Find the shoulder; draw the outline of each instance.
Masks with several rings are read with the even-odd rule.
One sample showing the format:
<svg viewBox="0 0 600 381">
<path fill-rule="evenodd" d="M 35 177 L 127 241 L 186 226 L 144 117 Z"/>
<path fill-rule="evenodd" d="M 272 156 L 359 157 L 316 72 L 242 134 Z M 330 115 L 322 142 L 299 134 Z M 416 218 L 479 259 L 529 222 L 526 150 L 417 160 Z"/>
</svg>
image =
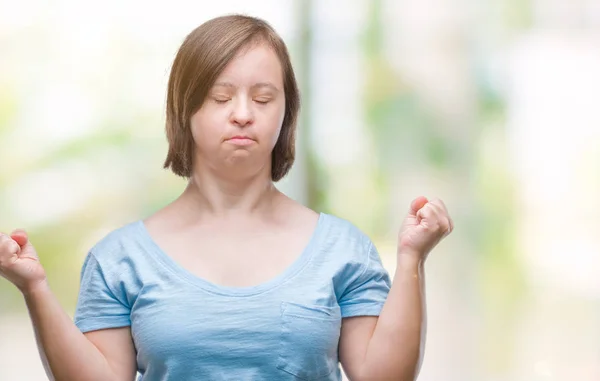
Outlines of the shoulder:
<svg viewBox="0 0 600 381">
<path fill-rule="evenodd" d="M 143 223 L 140 219 L 123 225 L 102 235 L 100 239 L 91 247 L 88 256 L 93 256 L 97 262 L 107 264 L 119 262 L 123 257 L 128 256 L 139 249 L 142 242 L 144 231 Z"/>
<path fill-rule="evenodd" d="M 292 225 L 307 226 L 314 226 L 315 222 L 317 223 L 316 233 L 323 239 L 332 243 L 343 243 L 357 246 L 366 245 L 370 245 L 370 238 L 354 224 L 348 220 L 335 215 L 317 211 L 288 198 L 279 210 L 278 218 L 282 224 L 287 223 Z"/>
<path fill-rule="evenodd" d="M 331 214 L 321 213 L 321 217 L 324 221 L 328 231 L 328 235 L 332 235 L 338 240 L 344 240 L 353 244 L 371 246 L 371 240 L 369 236 L 352 222 L 348 220 Z"/>
<path fill-rule="evenodd" d="M 383 266 L 378 252 L 369 236 L 355 224 L 346 219 L 328 214 L 322 214 L 327 226 L 327 233 L 324 239 L 325 243 L 321 251 L 323 262 L 318 264 L 328 264 L 334 268 L 335 272 L 332 278 L 336 294 L 350 304 L 362 303 L 371 298 L 383 295 L 380 299 L 384 300 L 390 285 L 388 272 Z M 372 310 L 360 310 L 358 314 L 355 310 L 349 310 L 345 307 L 343 313 L 345 317 L 360 314 L 372 314 Z M 368 297 L 356 296 L 367 290 L 372 294 Z M 353 293 L 348 294 L 349 290 Z"/>
<path fill-rule="evenodd" d="M 333 215 L 325 213 L 321 213 L 322 229 L 324 247 L 326 251 L 344 261 L 357 262 L 364 262 L 368 258 L 370 251 L 374 250 L 373 243 L 369 236 L 352 222 L 346 219 Z"/>
</svg>

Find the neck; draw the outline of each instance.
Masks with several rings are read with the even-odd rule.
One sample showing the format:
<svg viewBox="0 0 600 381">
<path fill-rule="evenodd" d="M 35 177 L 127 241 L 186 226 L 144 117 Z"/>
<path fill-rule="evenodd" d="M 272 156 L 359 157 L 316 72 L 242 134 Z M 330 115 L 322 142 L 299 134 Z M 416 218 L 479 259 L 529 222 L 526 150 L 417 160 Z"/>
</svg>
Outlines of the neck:
<svg viewBox="0 0 600 381">
<path fill-rule="evenodd" d="M 254 175 L 241 178 L 234 178 L 221 176 L 204 169 L 197 170 L 190 178 L 188 185 L 180 198 L 180 202 L 187 205 L 185 210 L 193 211 L 195 215 L 202 214 L 209 214 L 215 217 L 222 217 L 270 211 L 275 200 L 280 193 L 271 181 L 270 167 L 268 171 L 262 170 Z"/>
</svg>

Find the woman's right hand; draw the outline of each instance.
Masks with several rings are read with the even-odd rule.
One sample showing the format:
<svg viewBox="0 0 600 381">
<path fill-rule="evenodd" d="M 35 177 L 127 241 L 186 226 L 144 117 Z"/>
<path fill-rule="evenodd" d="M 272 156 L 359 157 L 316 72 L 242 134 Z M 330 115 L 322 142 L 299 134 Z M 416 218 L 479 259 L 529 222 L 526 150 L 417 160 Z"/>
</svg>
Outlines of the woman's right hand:
<svg viewBox="0 0 600 381">
<path fill-rule="evenodd" d="M 22 230 L 16 230 L 9 235 L 0 233 L 0 275 L 15 285 L 23 293 L 27 293 L 32 291 L 38 287 L 46 285 L 46 275 L 33 246 L 29 240 L 26 232 Z"/>
</svg>

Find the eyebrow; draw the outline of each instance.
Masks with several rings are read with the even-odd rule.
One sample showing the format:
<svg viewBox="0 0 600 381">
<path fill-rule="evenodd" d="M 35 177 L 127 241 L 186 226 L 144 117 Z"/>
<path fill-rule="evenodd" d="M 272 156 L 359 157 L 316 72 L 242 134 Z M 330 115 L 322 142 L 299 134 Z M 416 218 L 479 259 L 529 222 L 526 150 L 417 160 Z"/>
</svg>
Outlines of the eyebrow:
<svg viewBox="0 0 600 381">
<path fill-rule="evenodd" d="M 270 82 L 260 82 L 251 86 L 251 89 L 266 88 L 268 88 L 275 91 L 279 91 L 278 87 L 273 84 Z M 220 86 L 221 87 L 233 88 L 237 87 L 233 84 L 229 82 L 218 82 L 214 84 L 214 87 Z"/>
</svg>

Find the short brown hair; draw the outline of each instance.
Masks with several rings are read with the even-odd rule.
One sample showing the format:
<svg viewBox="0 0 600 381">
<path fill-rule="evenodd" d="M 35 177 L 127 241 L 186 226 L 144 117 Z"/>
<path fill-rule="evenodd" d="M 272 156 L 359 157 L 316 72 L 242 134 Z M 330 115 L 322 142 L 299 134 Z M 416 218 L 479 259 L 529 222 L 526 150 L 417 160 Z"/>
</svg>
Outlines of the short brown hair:
<svg viewBox="0 0 600 381">
<path fill-rule="evenodd" d="M 273 181 L 279 181 L 288 173 L 295 159 L 295 135 L 297 119 L 300 107 L 300 94 L 287 48 L 281 37 L 266 21 L 253 17 L 241 15 L 230 15 L 214 18 L 200 25 L 187 36 L 178 51 L 172 66 L 168 84 L 166 108 L 166 131 L 169 147 L 164 166 L 180 177 L 191 177 L 194 146 L 190 125 L 191 116 L 201 107 L 209 91 L 219 75 L 240 50 L 254 43 L 266 43 L 277 54 L 282 67 L 285 98 L 285 112 L 280 135 L 272 153 L 271 166 L 271 176 Z"/>
</svg>

